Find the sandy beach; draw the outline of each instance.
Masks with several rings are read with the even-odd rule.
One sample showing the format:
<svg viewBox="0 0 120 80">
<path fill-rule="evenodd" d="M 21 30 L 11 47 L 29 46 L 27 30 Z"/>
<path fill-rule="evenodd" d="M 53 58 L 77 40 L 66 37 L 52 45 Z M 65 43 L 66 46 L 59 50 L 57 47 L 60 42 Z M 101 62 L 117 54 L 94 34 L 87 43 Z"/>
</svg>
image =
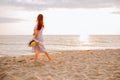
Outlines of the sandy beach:
<svg viewBox="0 0 120 80">
<path fill-rule="evenodd" d="M 120 49 L 109 49 L 105 50 L 84 50 L 66 51 L 56 51 L 51 52 L 50 56 L 52 57 L 52 61 L 48 61 L 48 60 L 44 54 L 41 54 L 39 58 L 39 62 L 35 63 L 34 60 L 34 55 L 25 56 L 9 57 L 11 56 L 0 57 L 0 80 L 120 80 Z"/>
</svg>

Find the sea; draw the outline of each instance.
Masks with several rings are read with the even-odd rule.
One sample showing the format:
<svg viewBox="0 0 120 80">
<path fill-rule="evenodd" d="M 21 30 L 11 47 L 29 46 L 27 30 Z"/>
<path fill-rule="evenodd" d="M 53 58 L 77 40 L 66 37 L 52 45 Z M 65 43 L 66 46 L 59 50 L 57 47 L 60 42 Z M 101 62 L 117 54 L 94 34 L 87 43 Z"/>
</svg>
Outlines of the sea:
<svg viewBox="0 0 120 80">
<path fill-rule="evenodd" d="M 75 50 L 89 50 L 93 49 L 91 50 L 98 49 L 120 49 L 120 35 L 90 35 L 87 37 L 83 39 L 82 38 L 80 35 L 44 35 L 44 43 L 45 47 L 47 50 L 47 51 L 52 53 L 52 51 L 58 51 Z M 28 43 L 32 40 L 32 36 L 30 35 L 0 35 L 0 56 L 12 56 L 27 55 L 31 55 L 35 53 L 33 52 L 31 47 L 28 46 Z"/>
</svg>

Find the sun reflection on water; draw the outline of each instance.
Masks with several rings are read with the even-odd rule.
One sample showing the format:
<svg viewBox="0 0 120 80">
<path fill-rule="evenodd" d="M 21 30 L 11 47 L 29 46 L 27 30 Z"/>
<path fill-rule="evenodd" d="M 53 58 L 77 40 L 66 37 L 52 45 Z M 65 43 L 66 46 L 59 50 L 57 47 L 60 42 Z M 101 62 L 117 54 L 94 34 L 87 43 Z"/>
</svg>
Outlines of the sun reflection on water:
<svg viewBox="0 0 120 80">
<path fill-rule="evenodd" d="M 81 34 L 79 38 L 79 41 L 83 43 L 84 44 L 89 44 L 89 35 L 87 34 Z"/>
</svg>

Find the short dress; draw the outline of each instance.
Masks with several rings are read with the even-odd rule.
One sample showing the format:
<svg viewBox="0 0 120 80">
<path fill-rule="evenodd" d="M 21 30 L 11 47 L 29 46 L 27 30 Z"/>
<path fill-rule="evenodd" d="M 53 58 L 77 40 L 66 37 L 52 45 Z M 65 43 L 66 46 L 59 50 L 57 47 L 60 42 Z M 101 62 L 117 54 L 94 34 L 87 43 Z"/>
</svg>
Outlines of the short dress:
<svg viewBox="0 0 120 80">
<path fill-rule="evenodd" d="M 38 44 L 40 45 L 33 47 L 33 51 L 35 52 L 38 51 L 44 53 L 46 52 L 46 50 L 43 43 L 44 39 L 43 41 L 43 28 L 41 28 L 41 30 L 39 32 L 36 40 L 40 43 Z M 37 24 L 34 29 L 35 31 L 37 28 Z"/>
</svg>

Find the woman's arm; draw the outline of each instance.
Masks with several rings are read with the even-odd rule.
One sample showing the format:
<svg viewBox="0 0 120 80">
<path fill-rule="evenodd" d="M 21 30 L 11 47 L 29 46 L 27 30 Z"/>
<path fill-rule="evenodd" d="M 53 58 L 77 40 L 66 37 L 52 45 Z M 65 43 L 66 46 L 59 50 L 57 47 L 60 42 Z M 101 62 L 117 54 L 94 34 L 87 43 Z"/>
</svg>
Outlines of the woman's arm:
<svg viewBox="0 0 120 80">
<path fill-rule="evenodd" d="M 33 37 L 34 35 L 34 39 L 37 39 L 38 34 L 40 30 L 34 30 Z"/>
</svg>

